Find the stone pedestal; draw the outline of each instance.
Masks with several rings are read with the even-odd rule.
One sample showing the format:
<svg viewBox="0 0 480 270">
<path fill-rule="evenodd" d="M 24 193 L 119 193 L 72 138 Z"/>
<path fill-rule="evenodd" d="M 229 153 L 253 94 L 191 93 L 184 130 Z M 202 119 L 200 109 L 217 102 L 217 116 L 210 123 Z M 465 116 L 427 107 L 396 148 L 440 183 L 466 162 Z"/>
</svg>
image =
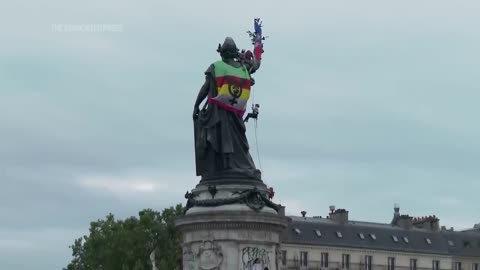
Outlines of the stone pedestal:
<svg viewBox="0 0 480 270">
<path fill-rule="evenodd" d="M 278 214 L 280 206 L 268 201 L 266 188 L 261 182 L 257 184 L 234 184 L 216 185 L 200 184 L 190 193 L 185 194 L 188 200 L 186 214 L 176 220 L 177 227 L 182 233 L 183 263 L 183 269 L 190 270 L 244 270 L 263 269 L 267 266 L 269 270 L 278 270 L 279 247 L 281 233 L 287 226 L 286 216 Z"/>
</svg>

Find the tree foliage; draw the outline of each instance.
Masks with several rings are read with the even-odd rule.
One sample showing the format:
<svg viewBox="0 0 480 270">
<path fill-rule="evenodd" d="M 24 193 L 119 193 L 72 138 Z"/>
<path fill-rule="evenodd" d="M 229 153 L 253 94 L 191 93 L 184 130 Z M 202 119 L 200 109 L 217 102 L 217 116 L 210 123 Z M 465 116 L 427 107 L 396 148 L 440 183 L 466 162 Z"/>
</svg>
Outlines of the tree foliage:
<svg viewBox="0 0 480 270">
<path fill-rule="evenodd" d="M 146 270 L 153 269 L 150 260 L 150 255 L 155 249 L 155 255 L 156 265 L 159 270 L 169 269 L 167 270 L 175 269 L 177 263 L 181 256 L 179 241 L 179 236 L 174 224 L 175 218 L 183 213 L 182 205 L 177 206 L 164 209 L 161 213 L 150 209 L 146 209 L 139 212 L 139 217 L 130 217 L 124 220 L 116 220 L 113 214 L 108 214 L 105 219 L 95 221 L 90 223 L 89 234 L 75 240 L 71 246 L 73 258 L 67 268 L 69 270 Z"/>
</svg>

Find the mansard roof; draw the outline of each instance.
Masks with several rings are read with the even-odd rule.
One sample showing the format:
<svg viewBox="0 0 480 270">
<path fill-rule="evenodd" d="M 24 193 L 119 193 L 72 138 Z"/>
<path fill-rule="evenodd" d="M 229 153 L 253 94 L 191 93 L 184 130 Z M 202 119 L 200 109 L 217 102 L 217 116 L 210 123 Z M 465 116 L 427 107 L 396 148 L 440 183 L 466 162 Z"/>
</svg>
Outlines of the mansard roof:
<svg viewBox="0 0 480 270">
<path fill-rule="evenodd" d="M 287 229 L 283 236 L 282 242 L 289 244 L 342 247 L 351 248 L 359 248 L 406 252 L 461 256 L 480 256 L 480 233 L 447 231 L 443 230 L 437 231 L 416 228 L 404 229 L 398 226 L 390 224 L 355 221 L 350 220 L 344 224 L 340 224 L 330 219 L 324 218 L 320 218 L 298 217 L 292 216 Z"/>
</svg>

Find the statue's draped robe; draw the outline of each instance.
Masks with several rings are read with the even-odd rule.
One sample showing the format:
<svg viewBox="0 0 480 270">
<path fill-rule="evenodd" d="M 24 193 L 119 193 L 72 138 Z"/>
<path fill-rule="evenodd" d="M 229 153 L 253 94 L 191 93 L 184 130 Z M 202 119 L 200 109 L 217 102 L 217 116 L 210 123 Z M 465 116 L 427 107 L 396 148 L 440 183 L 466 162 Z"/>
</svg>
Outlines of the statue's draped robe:
<svg viewBox="0 0 480 270">
<path fill-rule="evenodd" d="M 200 112 L 198 118 L 195 122 L 195 139 L 196 161 L 197 175 L 204 177 L 202 178 L 214 177 L 223 173 L 233 173 L 242 175 L 248 177 L 259 178 L 260 173 L 256 168 L 252 158 L 249 152 L 249 145 L 246 136 L 246 128 L 242 116 L 223 109 L 211 104 L 207 104 Z M 206 79 L 204 87 L 208 87 L 209 91 L 209 96 L 215 97 L 217 94 L 217 89 L 213 64 L 205 71 Z"/>
</svg>

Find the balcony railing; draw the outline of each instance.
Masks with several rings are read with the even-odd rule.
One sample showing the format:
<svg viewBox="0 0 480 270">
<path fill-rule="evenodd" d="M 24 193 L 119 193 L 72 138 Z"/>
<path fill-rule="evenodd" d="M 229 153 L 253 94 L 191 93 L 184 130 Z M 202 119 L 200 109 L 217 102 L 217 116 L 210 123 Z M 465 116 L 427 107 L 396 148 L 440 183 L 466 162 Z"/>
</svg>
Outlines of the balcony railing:
<svg viewBox="0 0 480 270">
<path fill-rule="evenodd" d="M 350 263 L 349 268 L 343 268 L 341 262 L 329 262 L 327 267 L 322 267 L 321 261 L 313 260 L 309 260 L 307 266 L 301 266 L 299 261 L 289 260 L 286 266 L 279 265 L 280 270 L 389 270 L 388 264 L 372 264 L 371 268 L 367 268 L 364 264 L 354 263 Z M 410 270 L 410 266 L 399 266 L 395 265 L 392 270 Z M 427 268 L 417 267 L 416 270 L 432 270 L 432 267 Z M 452 270 L 450 269 L 438 269 L 441 270 Z"/>
</svg>

